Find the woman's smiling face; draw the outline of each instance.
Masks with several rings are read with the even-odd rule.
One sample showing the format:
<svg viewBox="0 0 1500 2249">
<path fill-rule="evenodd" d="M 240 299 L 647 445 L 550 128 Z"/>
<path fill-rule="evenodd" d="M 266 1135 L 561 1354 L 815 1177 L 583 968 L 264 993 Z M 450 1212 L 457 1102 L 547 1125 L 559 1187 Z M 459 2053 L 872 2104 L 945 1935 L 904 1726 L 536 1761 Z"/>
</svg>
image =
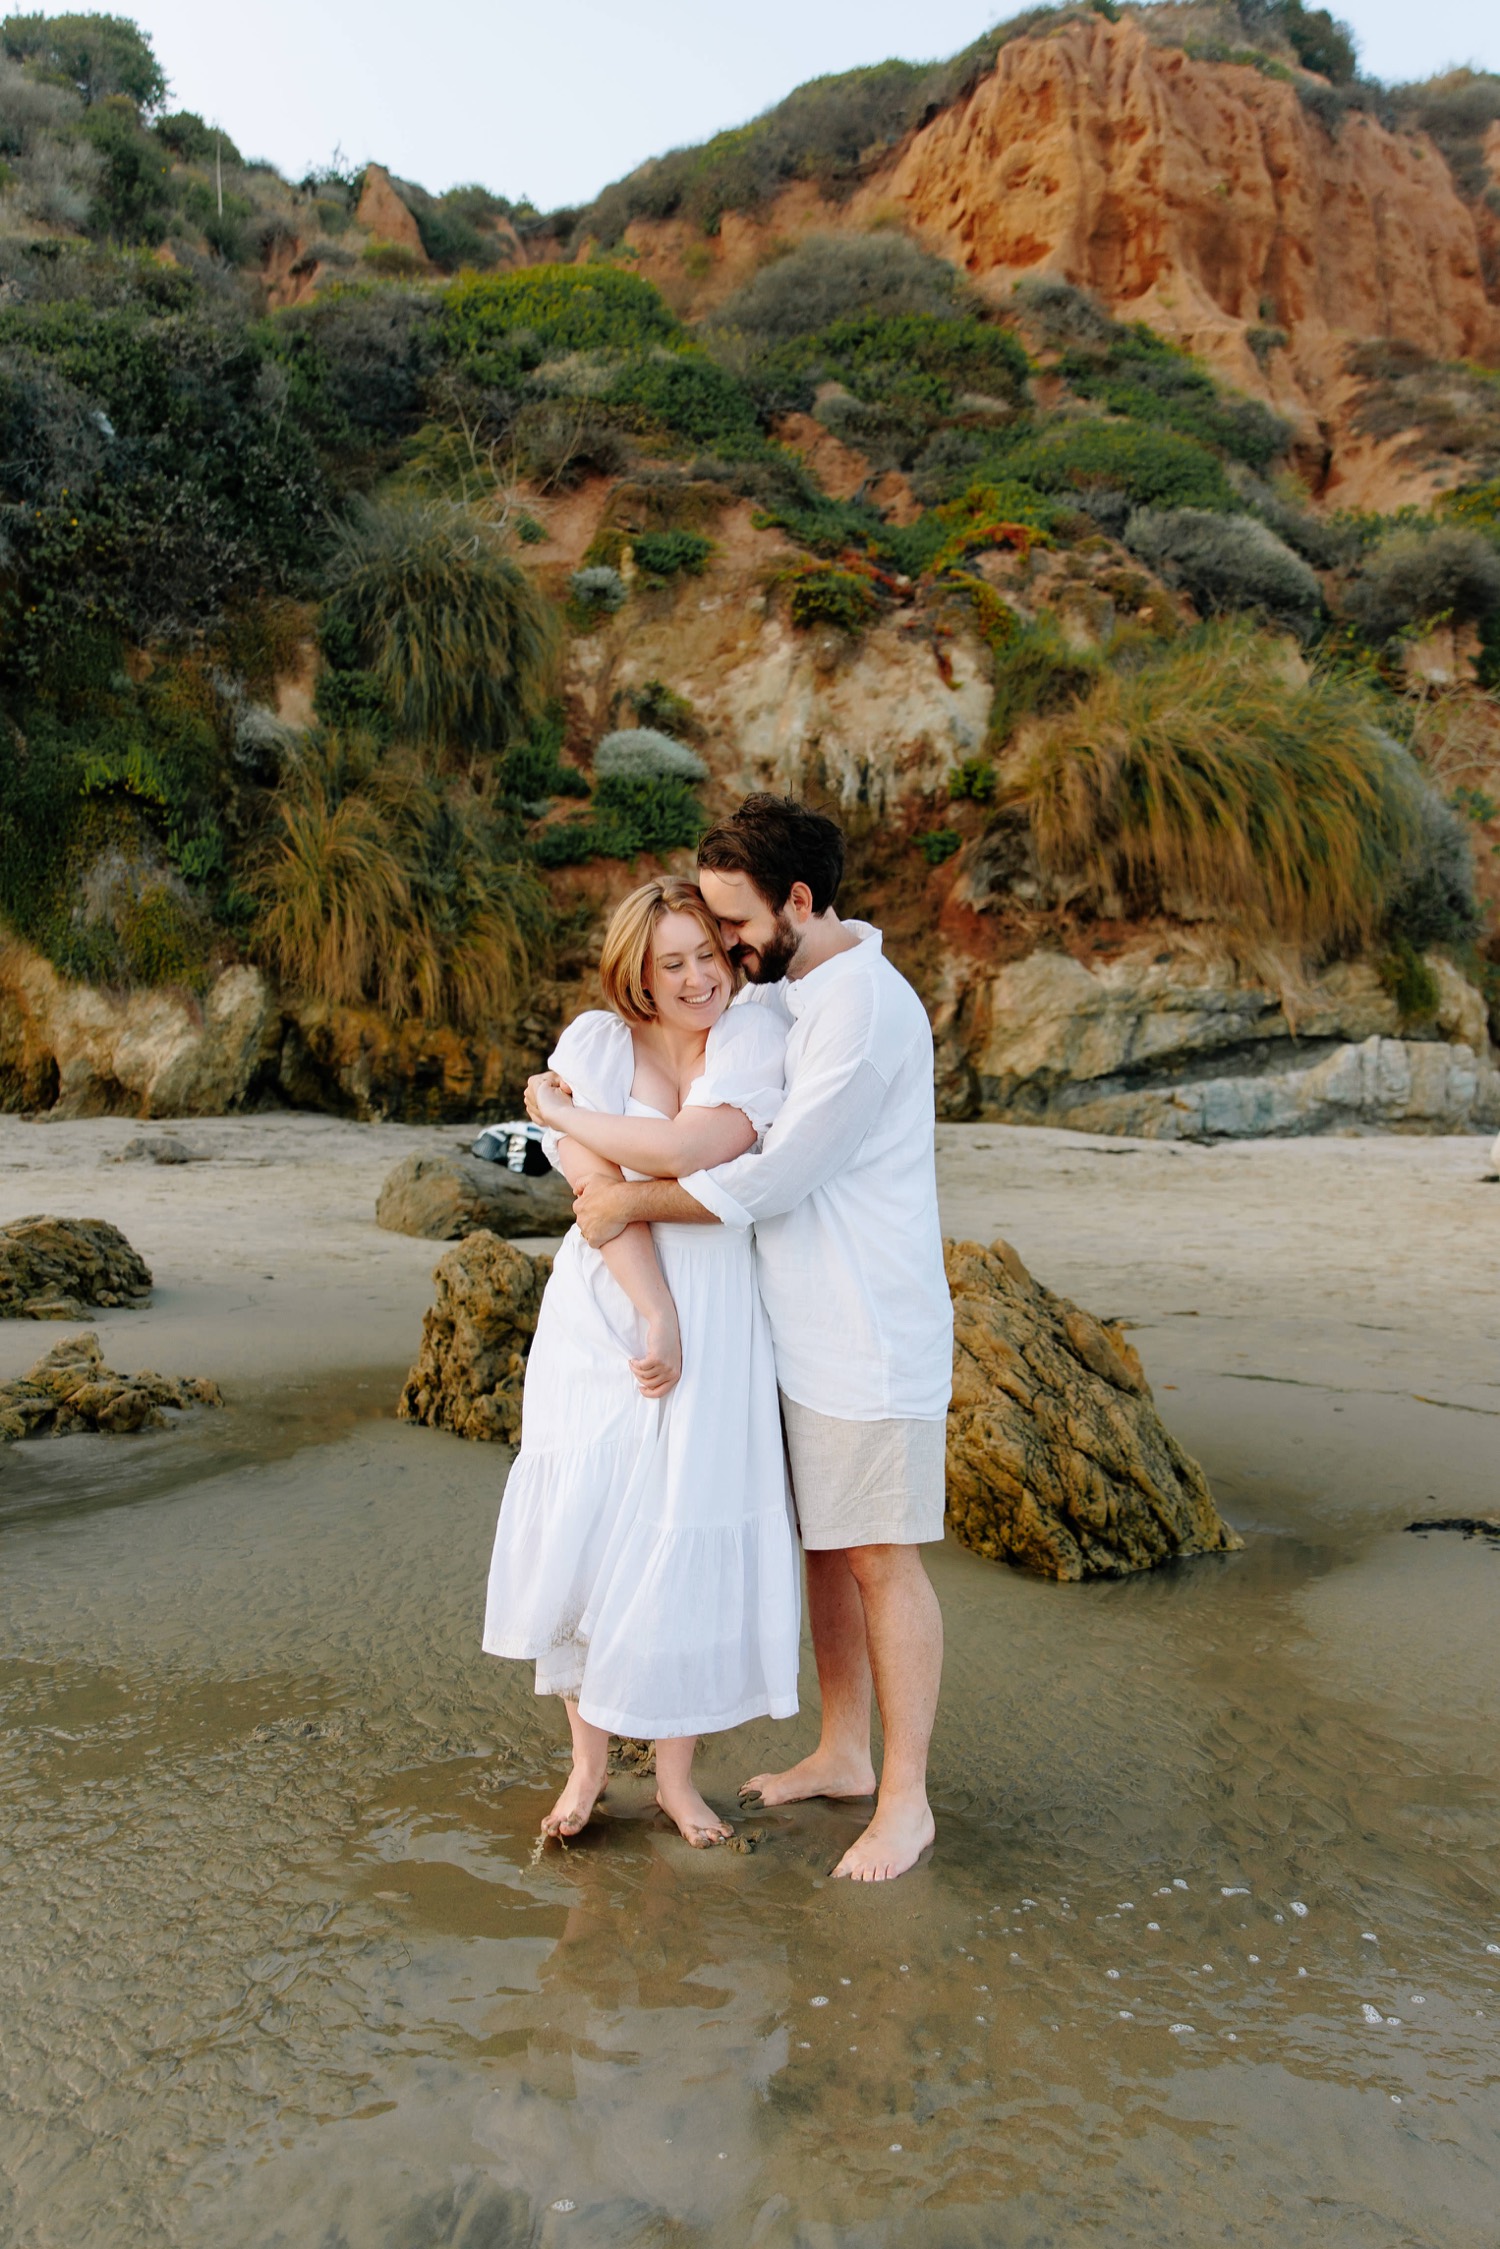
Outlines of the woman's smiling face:
<svg viewBox="0 0 1500 2249">
<path fill-rule="evenodd" d="M 659 1019 L 666 1027 L 708 1029 L 722 1015 L 733 994 L 733 983 L 726 959 L 695 915 L 685 912 L 667 912 L 658 919 L 653 934 L 650 962 L 646 980 Z"/>
</svg>

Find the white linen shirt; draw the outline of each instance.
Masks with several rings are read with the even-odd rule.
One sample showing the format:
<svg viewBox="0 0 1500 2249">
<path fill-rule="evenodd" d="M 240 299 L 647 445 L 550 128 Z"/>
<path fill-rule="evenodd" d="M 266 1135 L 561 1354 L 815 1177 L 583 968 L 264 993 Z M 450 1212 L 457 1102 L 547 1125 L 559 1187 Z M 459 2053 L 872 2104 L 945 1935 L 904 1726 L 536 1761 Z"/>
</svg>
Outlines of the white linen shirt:
<svg viewBox="0 0 1500 2249">
<path fill-rule="evenodd" d="M 772 1005 L 784 1010 L 791 1024 L 786 1053 L 787 1099 L 759 1151 L 681 1180 L 686 1192 L 727 1225 L 754 1226 L 762 1294 L 769 1314 L 780 1386 L 796 1402 L 836 1420 L 937 1419 L 947 1413 L 952 1377 L 952 1307 L 945 1276 L 936 1191 L 932 1034 L 925 1011 L 914 990 L 884 957 L 880 931 L 852 920 L 844 925 L 860 942 L 798 979 L 746 991 L 735 1006 Z"/>
</svg>

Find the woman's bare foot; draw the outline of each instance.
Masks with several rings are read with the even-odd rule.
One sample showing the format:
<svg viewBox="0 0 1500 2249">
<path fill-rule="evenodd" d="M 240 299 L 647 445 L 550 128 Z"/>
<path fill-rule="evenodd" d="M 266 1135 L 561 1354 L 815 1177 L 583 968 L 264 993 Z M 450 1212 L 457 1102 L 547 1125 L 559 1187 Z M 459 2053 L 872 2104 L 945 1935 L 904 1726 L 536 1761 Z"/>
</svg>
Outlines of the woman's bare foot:
<svg viewBox="0 0 1500 2249">
<path fill-rule="evenodd" d="M 862 1760 L 856 1755 L 841 1758 L 820 1749 L 784 1772 L 760 1774 L 743 1784 L 738 1793 L 742 1801 L 757 1799 L 767 1807 L 822 1797 L 837 1799 L 855 1799 L 876 1794 L 874 1769 L 867 1756 Z"/>
<path fill-rule="evenodd" d="M 695 1787 L 689 1784 L 660 1784 L 656 1796 L 657 1805 L 694 1848 L 705 1848 L 730 1839 L 735 1831 L 707 1803 Z"/>
<path fill-rule="evenodd" d="M 680 1333 L 675 1312 L 670 1310 L 647 1320 L 645 1349 L 640 1357 L 629 1363 L 642 1395 L 651 1398 L 664 1396 L 680 1379 L 682 1363 Z"/>
<path fill-rule="evenodd" d="M 893 1880 L 911 1869 L 935 1837 L 935 1824 L 925 1795 L 904 1799 L 882 1795 L 873 1819 L 833 1869 L 833 1877 L 865 1882 Z"/>
<path fill-rule="evenodd" d="M 581 1833 L 591 1819 L 596 1803 L 605 1792 L 607 1781 L 606 1765 L 581 1765 L 575 1761 L 567 1783 L 557 1801 L 542 1821 L 540 1831 L 543 1838 L 567 1841 Z"/>
</svg>

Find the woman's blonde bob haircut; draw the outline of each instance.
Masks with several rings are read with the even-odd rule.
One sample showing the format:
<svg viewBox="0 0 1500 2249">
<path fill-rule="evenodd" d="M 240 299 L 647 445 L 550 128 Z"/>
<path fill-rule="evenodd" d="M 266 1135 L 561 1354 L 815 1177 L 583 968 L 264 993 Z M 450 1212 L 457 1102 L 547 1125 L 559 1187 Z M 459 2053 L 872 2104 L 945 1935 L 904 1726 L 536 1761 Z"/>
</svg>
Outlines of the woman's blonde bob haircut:
<svg viewBox="0 0 1500 2249">
<path fill-rule="evenodd" d="M 631 1025 L 653 1022 L 657 1012 L 648 984 L 655 929 L 665 914 L 686 913 L 698 921 L 730 978 L 732 989 L 740 979 L 725 950 L 719 926 L 696 883 L 682 878 L 665 877 L 642 884 L 622 902 L 611 919 L 602 947 L 599 971 L 603 996 L 609 1008 Z"/>
</svg>

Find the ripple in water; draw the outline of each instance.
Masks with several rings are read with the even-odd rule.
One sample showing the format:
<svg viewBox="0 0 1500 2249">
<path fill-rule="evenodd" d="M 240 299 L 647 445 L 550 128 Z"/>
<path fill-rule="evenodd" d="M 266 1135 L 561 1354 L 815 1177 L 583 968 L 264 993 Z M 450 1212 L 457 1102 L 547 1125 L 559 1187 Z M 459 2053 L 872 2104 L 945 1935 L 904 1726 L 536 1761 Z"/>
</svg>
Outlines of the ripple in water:
<svg viewBox="0 0 1500 2249">
<path fill-rule="evenodd" d="M 1245 1555 L 1141 1583 L 1060 1590 L 946 1550 L 935 1562 L 951 1647 L 934 1769 L 941 1844 L 932 1865 L 886 1891 L 826 1882 L 860 1815 L 849 1806 L 757 1813 L 755 1855 L 692 1853 L 652 1815 L 648 1780 L 616 1777 L 599 1825 L 566 1853 L 532 1849 L 562 1763 L 560 1714 L 476 1645 L 502 1455 L 349 1413 L 346 1388 L 238 1408 L 131 1453 L 40 1446 L 8 1458 L 0 1718 L 0 1830 L 8 1940 L 0 1957 L 0 2235 L 34 2249 L 237 2249 L 753 2242 L 768 2249 L 938 2249 L 1051 2240 L 1189 2249 L 1305 2237 L 1310 2206 L 1330 2249 L 1474 2249 L 1500 2185 L 1488 2100 L 1500 1982 L 1495 1739 L 1471 1722 L 1500 1686 L 1486 1555 L 1333 1524 L 1253 1537 Z M 706 1746 L 706 1791 L 728 1806 L 739 1778 L 811 1739 L 807 1717 Z"/>
</svg>

